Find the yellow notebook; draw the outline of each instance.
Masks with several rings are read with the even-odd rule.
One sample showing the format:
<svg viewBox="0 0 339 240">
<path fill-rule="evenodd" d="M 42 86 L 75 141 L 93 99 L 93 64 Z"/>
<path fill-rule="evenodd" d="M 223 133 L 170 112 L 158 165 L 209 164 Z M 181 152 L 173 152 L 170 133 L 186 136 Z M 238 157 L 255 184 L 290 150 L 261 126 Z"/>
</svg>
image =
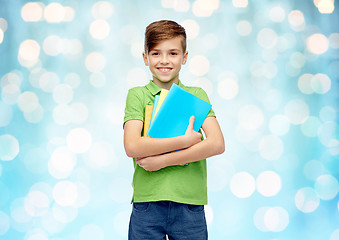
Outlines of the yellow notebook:
<svg viewBox="0 0 339 240">
<path fill-rule="evenodd" d="M 147 136 L 147 134 L 149 127 L 152 115 L 153 107 L 153 105 L 146 105 L 145 108 L 145 114 L 144 129 L 143 136 Z"/>
<path fill-rule="evenodd" d="M 161 106 L 167 95 L 169 91 L 170 90 L 162 89 L 160 93 L 159 99 L 157 104 L 156 107 L 155 112 L 153 118 L 154 120 L 155 118 L 155 117 L 157 114 Z"/>
</svg>

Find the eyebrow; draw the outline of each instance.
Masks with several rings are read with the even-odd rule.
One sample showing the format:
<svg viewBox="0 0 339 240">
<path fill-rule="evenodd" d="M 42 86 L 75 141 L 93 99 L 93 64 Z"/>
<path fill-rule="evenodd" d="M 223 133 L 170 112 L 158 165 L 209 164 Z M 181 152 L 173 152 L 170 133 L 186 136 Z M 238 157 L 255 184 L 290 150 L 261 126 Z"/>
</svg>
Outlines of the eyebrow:
<svg viewBox="0 0 339 240">
<path fill-rule="evenodd" d="M 169 49 L 169 51 L 180 51 L 180 49 L 172 48 L 174 49 Z M 159 49 L 155 49 L 157 48 L 150 50 L 152 51 L 162 51 Z"/>
</svg>

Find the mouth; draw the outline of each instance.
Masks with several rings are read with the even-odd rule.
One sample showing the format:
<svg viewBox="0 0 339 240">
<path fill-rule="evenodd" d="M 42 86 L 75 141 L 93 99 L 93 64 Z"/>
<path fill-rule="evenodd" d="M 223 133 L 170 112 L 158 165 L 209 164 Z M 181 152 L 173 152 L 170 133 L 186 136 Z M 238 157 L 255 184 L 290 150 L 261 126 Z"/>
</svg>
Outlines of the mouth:
<svg viewBox="0 0 339 240">
<path fill-rule="evenodd" d="M 159 67 L 157 68 L 160 72 L 165 73 L 167 73 L 171 71 L 173 69 L 169 67 Z"/>
</svg>

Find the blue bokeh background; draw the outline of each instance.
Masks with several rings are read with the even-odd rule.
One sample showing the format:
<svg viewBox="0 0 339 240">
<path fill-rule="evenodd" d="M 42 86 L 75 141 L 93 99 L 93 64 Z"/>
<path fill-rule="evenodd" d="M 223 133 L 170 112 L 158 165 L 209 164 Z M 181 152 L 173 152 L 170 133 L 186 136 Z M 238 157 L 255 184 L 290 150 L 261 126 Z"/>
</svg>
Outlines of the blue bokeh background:
<svg viewBox="0 0 339 240">
<path fill-rule="evenodd" d="M 82 1 L 74 0 L 37 2 L 13 0 L 0 0 L 0 239 L 53 240 L 126 239 L 131 207 L 133 164 L 124 152 L 122 123 L 126 96 L 129 88 L 146 84 L 152 77 L 142 60 L 144 30 L 149 23 L 162 19 L 172 19 L 183 25 L 188 33 L 188 62 L 182 69 L 180 79 L 186 85 L 202 86 L 208 94 L 225 137 L 226 153 L 208 160 L 208 177 L 209 201 L 206 211 L 210 239 L 339 239 L 339 130 L 338 126 L 339 84 L 339 24 L 338 1 L 330 0 L 298 1 L 196 0 L 119 1 Z"/>
</svg>

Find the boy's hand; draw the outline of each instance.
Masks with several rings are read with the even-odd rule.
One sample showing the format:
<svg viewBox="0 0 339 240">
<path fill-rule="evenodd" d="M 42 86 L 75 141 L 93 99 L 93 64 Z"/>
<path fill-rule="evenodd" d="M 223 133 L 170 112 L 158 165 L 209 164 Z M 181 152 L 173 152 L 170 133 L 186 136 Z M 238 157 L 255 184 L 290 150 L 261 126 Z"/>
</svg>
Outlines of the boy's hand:
<svg viewBox="0 0 339 240">
<path fill-rule="evenodd" d="M 165 167 L 164 162 L 161 158 L 164 155 L 154 155 L 156 156 L 152 156 L 143 158 L 136 158 L 136 162 L 139 166 L 143 168 L 147 171 L 157 171 Z"/>
<path fill-rule="evenodd" d="M 185 135 L 185 136 L 187 140 L 188 146 L 189 147 L 197 143 L 201 142 L 201 139 L 202 135 L 194 130 L 193 131 L 194 120 L 195 122 L 195 117 L 193 116 L 191 116 L 189 122 L 189 124 L 186 130 Z"/>
</svg>

